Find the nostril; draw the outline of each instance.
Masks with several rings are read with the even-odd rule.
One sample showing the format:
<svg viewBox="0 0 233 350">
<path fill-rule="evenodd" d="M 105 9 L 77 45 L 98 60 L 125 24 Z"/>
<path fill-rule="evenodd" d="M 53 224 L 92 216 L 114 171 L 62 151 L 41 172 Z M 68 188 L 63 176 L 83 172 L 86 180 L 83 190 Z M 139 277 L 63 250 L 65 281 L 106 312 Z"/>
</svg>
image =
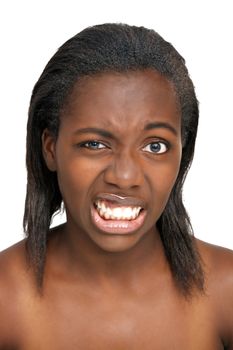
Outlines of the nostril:
<svg viewBox="0 0 233 350">
<path fill-rule="evenodd" d="M 141 186 L 144 178 L 142 170 L 139 166 L 134 163 L 132 165 L 132 161 L 127 158 L 129 157 L 125 157 L 122 161 L 122 159 L 115 163 L 105 171 L 104 175 L 104 179 L 106 183 L 114 185 L 118 187 L 119 188 L 126 189 L 128 188 Z"/>
</svg>

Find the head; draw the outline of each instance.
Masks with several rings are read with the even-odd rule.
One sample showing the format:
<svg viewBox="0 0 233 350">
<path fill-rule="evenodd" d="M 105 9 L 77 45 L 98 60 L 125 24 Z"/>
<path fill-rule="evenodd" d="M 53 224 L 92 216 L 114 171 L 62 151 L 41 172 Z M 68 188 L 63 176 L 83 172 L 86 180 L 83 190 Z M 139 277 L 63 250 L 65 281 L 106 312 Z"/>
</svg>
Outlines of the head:
<svg viewBox="0 0 233 350">
<path fill-rule="evenodd" d="M 30 260 L 35 269 L 38 279 L 42 280 L 47 237 L 52 216 L 61 208 L 62 196 L 56 169 L 49 168 L 44 158 L 42 148 L 42 140 L 46 130 L 56 141 L 59 137 L 59 132 L 65 123 L 65 116 L 75 98 L 82 95 L 82 87 L 92 89 L 92 81 L 99 82 L 101 87 L 107 91 L 107 85 L 111 83 L 111 79 L 119 80 L 119 84 L 124 84 L 124 79 L 129 86 L 130 82 L 143 85 L 143 79 L 147 75 L 160 78 L 161 84 L 169 85 L 169 89 L 174 92 L 176 103 L 176 109 L 180 119 L 180 130 L 181 152 L 178 167 L 172 181 L 165 201 L 155 223 L 158 227 L 168 261 L 175 279 L 181 290 L 187 293 L 195 286 L 201 289 L 203 285 L 203 277 L 199 258 L 192 239 L 192 231 L 190 222 L 182 201 L 182 187 L 188 170 L 192 162 L 198 123 L 198 105 L 193 86 L 183 59 L 171 44 L 167 42 L 155 32 L 142 27 L 137 27 L 119 24 L 105 24 L 88 28 L 67 41 L 57 52 L 48 63 L 33 90 L 29 112 L 27 135 L 27 157 L 28 183 L 24 222 L 25 230 L 28 236 L 27 245 Z"/>
</svg>

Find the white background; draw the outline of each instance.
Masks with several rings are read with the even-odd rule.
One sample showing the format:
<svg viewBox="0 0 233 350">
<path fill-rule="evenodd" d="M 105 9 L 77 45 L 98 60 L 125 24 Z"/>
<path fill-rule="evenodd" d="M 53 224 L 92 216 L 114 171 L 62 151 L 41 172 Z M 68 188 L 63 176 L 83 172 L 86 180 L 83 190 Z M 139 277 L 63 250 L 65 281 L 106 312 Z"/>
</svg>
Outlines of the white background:
<svg viewBox="0 0 233 350">
<path fill-rule="evenodd" d="M 1 169 L 0 176 L 0 212 L 1 218 L 0 251 L 23 238 L 22 221 L 26 183 L 25 158 L 25 144 L 27 113 L 31 91 L 42 70 L 49 59 L 63 42 L 87 26 L 107 22 L 124 22 L 129 24 L 142 25 L 156 30 L 166 39 L 171 42 L 184 57 L 195 85 L 198 98 L 200 102 L 200 122 L 195 159 L 186 183 L 184 192 L 186 206 L 191 217 L 196 236 L 206 241 L 233 249 L 232 209 L 233 187 L 233 159 L 232 155 L 233 145 L 233 91 L 232 87 L 233 75 L 233 41 L 232 37 L 233 29 L 232 13 L 230 1 L 187 1 L 172 0 L 168 1 L 107 1 L 103 0 L 93 1 L 41 1 L 9 1 L 0 4 L 0 92 L 1 100 L 0 119 L 1 123 L 0 152 Z"/>
</svg>

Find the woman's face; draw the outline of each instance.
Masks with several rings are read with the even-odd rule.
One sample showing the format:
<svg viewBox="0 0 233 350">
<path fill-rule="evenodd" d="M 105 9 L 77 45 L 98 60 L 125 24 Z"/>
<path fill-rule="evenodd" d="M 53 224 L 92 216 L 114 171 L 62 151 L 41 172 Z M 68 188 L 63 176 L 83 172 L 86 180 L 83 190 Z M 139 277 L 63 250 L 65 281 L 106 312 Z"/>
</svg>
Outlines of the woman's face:
<svg viewBox="0 0 233 350">
<path fill-rule="evenodd" d="M 165 207 L 179 171 L 182 150 L 181 141 L 181 122 L 179 106 L 172 84 L 155 71 L 148 70 L 125 73 L 108 73 L 82 78 L 80 83 L 76 85 L 69 102 L 63 113 L 58 137 L 56 142 L 48 132 L 44 132 L 43 141 L 45 158 L 49 168 L 57 172 L 60 189 L 65 204 L 67 215 L 67 225 L 78 235 L 83 235 L 88 242 L 94 243 L 105 251 L 114 252 L 126 251 L 135 245 L 146 235 L 157 232 L 155 225 Z"/>
</svg>

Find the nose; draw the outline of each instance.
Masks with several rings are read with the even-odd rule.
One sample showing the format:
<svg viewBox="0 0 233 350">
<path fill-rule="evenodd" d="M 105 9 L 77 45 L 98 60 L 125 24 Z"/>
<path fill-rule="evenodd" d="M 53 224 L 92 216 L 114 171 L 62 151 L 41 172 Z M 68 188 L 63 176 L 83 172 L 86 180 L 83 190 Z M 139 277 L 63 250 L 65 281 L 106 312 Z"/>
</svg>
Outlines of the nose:
<svg viewBox="0 0 233 350">
<path fill-rule="evenodd" d="M 111 163 L 106 169 L 104 173 L 104 181 L 109 184 L 113 185 L 121 189 L 127 189 L 141 186 L 144 178 L 142 166 L 138 157 L 128 154 L 130 153 L 122 152 L 113 158 Z"/>
</svg>

